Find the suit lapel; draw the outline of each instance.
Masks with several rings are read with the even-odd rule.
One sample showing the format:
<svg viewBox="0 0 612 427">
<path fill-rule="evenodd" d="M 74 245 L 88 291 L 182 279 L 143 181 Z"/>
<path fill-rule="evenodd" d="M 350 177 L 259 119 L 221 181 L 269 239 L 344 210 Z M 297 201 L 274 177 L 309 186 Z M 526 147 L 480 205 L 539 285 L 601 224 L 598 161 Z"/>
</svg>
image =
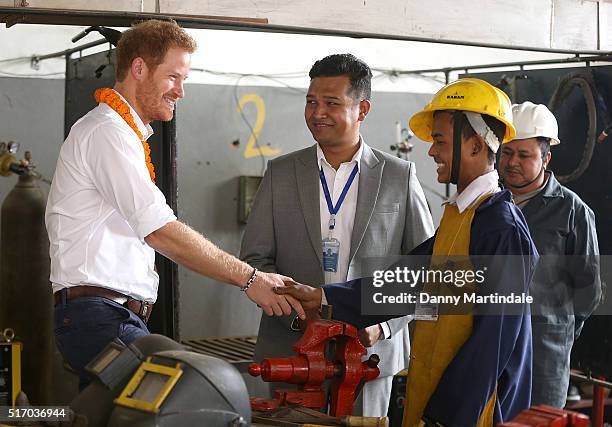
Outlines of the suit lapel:
<svg viewBox="0 0 612 427">
<path fill-rule="evenodd" d="M 373 212 L 378 195 L 384 166 L 384 161 L 380 161 L 374 154 L 371 148 L 364 144 L 364 148 L 360 164 L 359 182 L 359 186 L 355 216 L 353 230 L 351 238 L 351 247 L 349 259 L 349 263 L 352 261 L 360 245 Z"/>
<path fill-rule="evenodd" d="M 304 150 L 300 156 L 295 159 L 295 166 L 297 187 L 298 195 L 307 230 L 313 249 L 317 255 L 322 268 L 321 228 L 320 221 L 319 192 L 319 179 L 316 155 L 316 144 L 310 149 Z"/>
</svg>

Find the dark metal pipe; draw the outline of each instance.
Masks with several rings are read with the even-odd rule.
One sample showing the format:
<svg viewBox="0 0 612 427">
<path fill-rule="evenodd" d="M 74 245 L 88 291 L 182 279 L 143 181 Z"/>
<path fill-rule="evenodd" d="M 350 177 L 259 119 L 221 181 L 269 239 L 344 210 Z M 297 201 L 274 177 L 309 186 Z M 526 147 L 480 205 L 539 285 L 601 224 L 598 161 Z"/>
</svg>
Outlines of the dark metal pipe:
<svg viewBox="0 0 612 427">
<path fill-rule="evenodd" d="M 342 36 L 346 37 L 395 40 L 447 44 L 470 46 L 488 48 L 567 54 L 591 54 L 595 55 L 606 53 L 598 50 L 577 50 L 545 48 L 517 45 L 517 46 L 447 39 L 435 39 L 423 37 L 361 32 L 327 29 L 323 29 L 267 24 L 260 19 L 225 17 L 200 17 L 188 15 L 170 15 L 130 12 L 90 11 L 74 11 L 28 8 L 22 9 L 3 7 L 0 11 L 0 21 L 8 22 L 8 26 L 17 23 L 45 23 L 86 25 L 129 26 L 133 21 L 145 19 L 174 19 L 184 27 L 214 29 L 224 29 L 280 33 L 303 34 L 329 36 Z"/>
<path fill-rule="evenodd" d="M 107 39 L 101 39 L 81 45 L 72 48 L 57 52 L 44 55 L 40 55 L 32 56 L 32 61 L 37 62 L 43 60 L 66 56 L 79 51 L 85 50 L 85 49 L 108 43 Z"/>
<path fill-rule="evenodd" d="M 469 66 L 462 66 L 412 70 L 401 71 L 393 70 L 394 73 L 399 74 L 414 74 L 437 73 L 445 73 L 447 76 L 449 72 L 458 71 L 464 71 L 480 69 L 497 68 L 518 66 L 521 67 L 532 65 L 542 65 L 590 62 L 612 62 L 612 54 L 603 54 L 605 55 L 600 55 L 584 57 L 577 56 L 566 58 L 543 60 L 524 61 L 499 63 L 484 64 Z"/>
<path fill-rule="evenodd" d="M 450 197 L 450 183 L 446 183 L 445 186 L 445 191 L 446 199 L 448 200 Z M 450 72 L 448 71 L 444 71 L 445 77 L 445 84 L 448 85 L 450 81 Z"/>
<path fill-rule="evenodd" d="M 610 382 L 604 381 L 604 380 L 581 374 L 575 372 L 571 372 L 570 376 L 571 378 L 580 382 L 585 382 L 606 388 L 612 389 L 612 383 Z"/>
</svg>

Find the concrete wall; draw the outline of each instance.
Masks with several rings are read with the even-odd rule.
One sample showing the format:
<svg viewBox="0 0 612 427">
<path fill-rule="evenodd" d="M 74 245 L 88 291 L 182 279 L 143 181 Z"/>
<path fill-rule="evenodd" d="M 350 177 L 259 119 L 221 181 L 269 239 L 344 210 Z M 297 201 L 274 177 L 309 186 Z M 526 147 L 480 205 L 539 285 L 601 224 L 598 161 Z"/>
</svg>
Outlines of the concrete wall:
<svg viewBox="0 0 612 427">
<path fill-rule="evenodd" d="M 304 90 L 299 89 L 233 86 L 187 85 L 187 97 L 178 106 L 178 216 L 232 254 L 238 253 L 243 226 L 237 222 L 238 180 L 239 175 L 261 175 L 265 164 L 260 156 L 248 157 L 247 146 L 251 131 L 236 108 L 237 101 L 243 100 L 243 113 L 251 126 L 255 126 L 258 113 L 261 124 L 258 144 L 268 147 L 268 151 L 277 150 L 275 155 L 291 152 L 314 143 L 303 121 Z M 22 151 L 31 150 L 42 174 L 52 177 L 63 134 L 64 82 L 59 80 L 0 78 L 0 140 L 14 140 L 21 143 Z M 221 285 L 181 268 L 179 272 L 180 288 L 180 325 L 182 338 L 256 334 L 261 311 L 235 288 Z M 365 140 L 374 147 L 387 151 L 395 140 L 397 120 L 405 126 L 410 115 L 424 105 L 429 95 L 419 94 L 373 93 L 373 108 L 362 129 Z M 415 149 L 411 159 L 417 162 L 417 172 L 422 182 L 443 193 L 443 186 L 435 183 L 433 162 L 425 155 L 429 145 L 414 139 Z M 0 177 L 0 200 L 4 198 L 18 178 L 12 176 L 7 178 Z M 426 192 L 433 209 L 435 220 L 440 218 L 440 198 Z M 239 140 L 237 147 L 232 143 Z"/>
<path fill-rule="evenodd" d="M 64 80 L 50 80 L 7 78 L 0 78 L 0 141 L 8 141 L 12 140 L 20 143 L 21 147 L 17 158 L 22 159 L 26 149 L 31 151 L 39 172 L 50 179 L 54 171 L 56 161 L 63 138 L 64 96 Z M 8 177 L 0 177 L 0 201 L 5 197 L 17 181 L 17 177 L 13 175 Z M 48 185 L 42 184 L 43 189 L 48 190 Z"/>
</svg>

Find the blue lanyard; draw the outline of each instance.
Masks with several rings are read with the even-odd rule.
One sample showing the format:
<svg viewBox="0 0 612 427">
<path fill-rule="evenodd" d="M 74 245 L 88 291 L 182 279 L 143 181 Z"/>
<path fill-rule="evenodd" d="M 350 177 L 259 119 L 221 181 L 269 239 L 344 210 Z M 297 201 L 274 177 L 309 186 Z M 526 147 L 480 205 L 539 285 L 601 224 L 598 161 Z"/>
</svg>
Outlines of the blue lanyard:
<svg viewBox="0 0 612 427">
<path fill-rule="evenodd" d="M 321 167 L 319 172 L 321 184 L 323 189 L 327 204 L 329 212 L 331 216 L 329 224 L 329 229 L 333 230 L 335 226 L 335 216 L 339 210 L 355 177 L 358 171 L 358 166 L 356 163 L 345 185 L 337 202 L 335 207 L 334 207 L 328 187 L 326 181 L 322 166 Z"/>
</svg>

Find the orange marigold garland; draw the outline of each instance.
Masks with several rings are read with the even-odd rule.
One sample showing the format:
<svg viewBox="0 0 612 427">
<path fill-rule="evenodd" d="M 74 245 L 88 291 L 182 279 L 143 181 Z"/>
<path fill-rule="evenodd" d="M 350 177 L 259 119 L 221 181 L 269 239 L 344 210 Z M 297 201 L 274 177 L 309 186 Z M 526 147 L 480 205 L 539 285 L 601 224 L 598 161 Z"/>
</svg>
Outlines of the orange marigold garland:
<svg viewBox="0 0 612 427">
<path fill-rule="evenodd" d="M 136 134 L 140 140 L 144 149 L 145 159 L 146 164 L 151 180 L 155 183 L 155 176 L 154 167 L 151 161 L 149 144 L 147 143 L 135 122 L 128 104 L 122 100 L 120 96 L 111 88 L 99 88 L 94 92 L 95 100 L 99 103 L 105 103 L 118 113 Z"/>
</svg>

